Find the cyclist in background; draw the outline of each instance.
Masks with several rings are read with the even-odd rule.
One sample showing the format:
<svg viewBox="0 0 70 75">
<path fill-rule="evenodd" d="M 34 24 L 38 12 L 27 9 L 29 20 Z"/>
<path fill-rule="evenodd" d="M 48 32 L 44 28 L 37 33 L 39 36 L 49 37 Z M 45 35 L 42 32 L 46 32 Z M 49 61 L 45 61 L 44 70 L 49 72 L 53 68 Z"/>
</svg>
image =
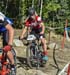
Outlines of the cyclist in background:
<svg viewBox="0 0 70 75">
<path fill-rule="evenodd" d="M 35 10 L 35 9 L 30 7 L 28 10 L 28 16 L 25 21 L 25 26 L 20 37 L 20 39 L 23 39 L 24 35 L 27 30 L 27 29 L 31 27 L 31 32 L 34 32 L 39 35 L 39 37 L 41 40 L 43 49 L 43 53 L 44 55 L 43 60 L 46 60 L 47 62 L 48 58 L 47 53 L 47 49 L 46 42 L 44 34 L 45 28 L 43 21 L 42 21 L 40 16 L 38 16 Z"/>
<path fill-rule="evenodd" d="M 11 65 L 12 75 L 15 75 L 15 67 L 13 55 L 11 51 L 13 42 L 14 30 L 12 26 L 12 24 L 13 24 L 11 20 L 5 16 L 1 11 L 0 13 L 0 33 L 2 33 L 3 37 L 3 50 L 6 52 L 9 59 L 11 63 Z"/>
</svg>

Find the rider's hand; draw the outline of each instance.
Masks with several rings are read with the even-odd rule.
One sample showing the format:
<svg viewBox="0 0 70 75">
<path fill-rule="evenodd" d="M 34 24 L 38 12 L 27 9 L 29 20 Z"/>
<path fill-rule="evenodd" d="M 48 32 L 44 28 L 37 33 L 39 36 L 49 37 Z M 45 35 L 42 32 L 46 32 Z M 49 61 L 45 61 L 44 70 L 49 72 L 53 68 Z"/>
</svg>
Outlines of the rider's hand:
<svg viewBox="0 0 70 75">
<path fill-rule="evenodd" d="M 40 32 L 40 34 L 44 34 L 44 32 Z"/>
<path fill-rule="evenodd" d="M 23 40 L 23 38 L 19 36 L 18 40 L 19 38 L 19 40 Z"/>
<path fill-rule="evenodd" d="M 11 45 L 7 45 L 5 46 L 4 46 L 3 50 L 6 52 L 11 50 L 12 46 Z"/>
</svg>

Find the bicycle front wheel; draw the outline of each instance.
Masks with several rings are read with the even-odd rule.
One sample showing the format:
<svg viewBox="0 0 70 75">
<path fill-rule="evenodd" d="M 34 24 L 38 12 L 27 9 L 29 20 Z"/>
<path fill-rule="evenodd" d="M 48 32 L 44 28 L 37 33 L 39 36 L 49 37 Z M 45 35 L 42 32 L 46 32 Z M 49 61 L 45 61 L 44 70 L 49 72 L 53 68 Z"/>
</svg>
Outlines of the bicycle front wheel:
<svg viewBox="0 0 70 75">
<path fill-rule="evenodd" d="M 30 44 L 27 48 L 26 52 L 27 62 L 27 63 L 30 68 L 34 68 L 32 66 L 32 61 L 33 55 L 32 48 L 30 48 Z"/>
</svg>

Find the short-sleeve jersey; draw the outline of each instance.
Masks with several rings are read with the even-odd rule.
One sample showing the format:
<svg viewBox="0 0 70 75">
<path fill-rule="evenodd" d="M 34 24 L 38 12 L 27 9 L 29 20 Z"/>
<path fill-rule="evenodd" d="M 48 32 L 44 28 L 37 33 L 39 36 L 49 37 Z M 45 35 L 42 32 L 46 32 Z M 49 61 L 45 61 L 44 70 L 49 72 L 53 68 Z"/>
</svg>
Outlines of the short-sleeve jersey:
<svg viewBox="0 0 70 75">
<path fill-rule="evenodd" d="M 14 23 L 2 13 L 0 11 L 0 32 L 4 32 L 6 30 L 5 26 L 8 24 L 12 25 Z"/>
<path fill-rule="evenodd" d="M 40 23 L 42 22 L 41 17 L 37 16 L 35 16 L 35 20 L 34 20 L 31 18 L 30 18 L 26 21 L 25 26 L 30 27 L 30 26 L 35 29 L 39 29 L 40 27 Z"/>
</svg>

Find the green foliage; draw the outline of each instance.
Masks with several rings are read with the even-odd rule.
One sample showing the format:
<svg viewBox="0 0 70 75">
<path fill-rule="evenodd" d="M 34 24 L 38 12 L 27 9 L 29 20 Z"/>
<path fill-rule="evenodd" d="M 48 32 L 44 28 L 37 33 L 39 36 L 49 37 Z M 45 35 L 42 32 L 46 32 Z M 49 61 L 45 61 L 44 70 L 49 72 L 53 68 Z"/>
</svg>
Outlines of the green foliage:
<svg viewBox="0 0 70 75">
<path fill-rule="evenodd" d="M 68 19 L 69 21 L 70 17 L 70 0 L 43 0 L 42 16 L 42 18 L 46 21 L 45 24 L 46 26 L 57 27 L 64 27 L 65 25 L 65 20 Z M 14 22 L 14 27 L 16 28 L 20 28 L 23 26 L 19 24 L 21 23 L 19 22 L 24 22 L 24 20 L 28 15 L 27 11 L 29 7 L 33 6 L 32 5 L 32 2 L 33 0 L 1 0 L 0 3 L 0 11 L 1 11 L 6 15 L 11 18 L 13 18 Z M 34 0 L 34 5 L 33 3 L 33 5 L 36 10 L 38 14 L 40 14 L 41 0 Z M 65 29 L 60 29 L 55 31 L 57 31 L 57 33 L 61 33 L 62 34 L 64 30 Z M 67 25 L 70 26 L 70 24 Z"/>
<path fill-rule="evenodd" d="M 60 5 L 52 2 L 51 2 L 46 6 L 46 10 L 48 10 L 48 12 L 51 11 L 55 11 L 56 13 L 57 9 L 59 9 L 62 7 Z"/>
</svg>

